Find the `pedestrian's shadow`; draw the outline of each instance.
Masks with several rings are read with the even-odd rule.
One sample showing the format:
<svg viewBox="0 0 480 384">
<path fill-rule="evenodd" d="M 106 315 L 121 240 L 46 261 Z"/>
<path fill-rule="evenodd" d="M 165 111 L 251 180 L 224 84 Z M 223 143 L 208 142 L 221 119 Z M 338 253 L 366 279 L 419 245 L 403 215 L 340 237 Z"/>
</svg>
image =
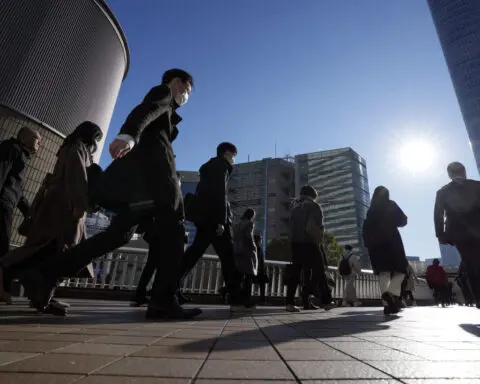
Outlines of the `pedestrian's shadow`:
<svg viewBox="0 0 480 384">
<path fill-rule="evenodd" d="M 460 324 L 459 326 L 465 331 L 475 336 L 480 337 L 480 324 Z"/>
<path fill-rule="evenodd" d="M 279 345 L 284 343 L 299 342 L 320 339 L 325 342 L 332 341 L 339 341 L 338 338 L 361 336 L 361 334 L 387 330 L 391 327 L 387 324 L 399 316 L 384 316 L 381 310 L 373 311 L 343 313 L 338 316 L 311 319 L 310 315 L 301 321 L 301 315 L 294 316 L 294 322 L 285 319 L 283 323 L 281 317 L 275 314 L 275 319 L 279 319 L 282 323 L 248 329 L 244 329 L 239 326 L 239 330 L 235 331 L 233 325 L 227 334 L 223 334 L 219 337 L 205 338 L 181 344 L 178 348 L 185 351 L 209 350 L 209 346 L 215 343 L 221 344 L 221 350 L 240 350 L 260 348 L 272 344 Z M 258 322 L 263 321 L 255 316 Z M 201 320 L 197 323 L 201 327 Z M 358 339 L 359 342 L 364 340 Z"/>
</svg>

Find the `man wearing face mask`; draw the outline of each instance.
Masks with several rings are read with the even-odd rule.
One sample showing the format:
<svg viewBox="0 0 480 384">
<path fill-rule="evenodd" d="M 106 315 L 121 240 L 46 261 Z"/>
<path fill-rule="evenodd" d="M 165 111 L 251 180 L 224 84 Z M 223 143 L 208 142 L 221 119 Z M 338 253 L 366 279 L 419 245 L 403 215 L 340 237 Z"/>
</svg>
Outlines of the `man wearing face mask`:
<svg viewBox="0 0 480 384">
<path fill-rule="evenodd" d="M 180 69 L 171 69 L 164 73 L 161 85 L 152 88 L 141 103 L 129 114 L 117 137 L 110 146 L 110 151 L 115 160 L 105 171 L 95 185 L 97 204 L 116 213 L 109 227 L 104 231 L 90 238 L 62 254 L 52 258 L 39 270 L 28 271 L 22 279 L 27 295 L 37 309 L 43 310 L 49 301 L 56 282 L 59 278 L 71 276 L 95 259 L 127 243 L 139 225 L 149 225 L 149 231 L 156 234 L 149 241 L 149 256 L 158 261 L 151 297 L 146 317 L 178 319 L 192 318 L 201 313 L 200 309 L 182 309 L 175 296 L 180 259 L 183 257 L 185 232 L 183 224 L 184 214 L 182 196 L 179 186 L 172 144 L 178 134 L 177 124 L 182 120 L 175 111 L 187 101 L 193 85 L 192 75 Z"/>
<path fill-rule="evenodd" d="M 231 143 L 225 142 L 218 145 L 217 150 L 217 156 L 211 159 L 200 167 L 200 179 L 196 192 L 198 204 L 198 217 L 195 221 L 197 231 L 193 243 L 186 251 L 181 264 L 181 277 L 187 275 L 204 254 L 210 244 L 212 244 L 221 261 L 222 273 L 232 306 L 242 305 L 239 291 L 241 278 L 235 267 L 233 255 L 233 244 L 231 228 L 233 216 L 228 198 L 228 183 L 238 149 Z"/>
</svg>

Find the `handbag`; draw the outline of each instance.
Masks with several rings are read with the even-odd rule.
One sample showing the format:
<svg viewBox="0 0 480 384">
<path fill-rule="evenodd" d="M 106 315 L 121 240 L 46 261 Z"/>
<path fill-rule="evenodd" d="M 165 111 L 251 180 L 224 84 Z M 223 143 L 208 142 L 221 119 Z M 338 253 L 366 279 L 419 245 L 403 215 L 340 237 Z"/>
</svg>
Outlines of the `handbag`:
<svg viewBox="0 0 480 384">
<path fill-rule="evenodd" d="M 184 198 L 184 202 L 185 220 L 195 223 L 199 222 L 202 218 L 202 214 L 201 203 L 198 195 L 191 193 L 187 193 Z"/>
</svg>

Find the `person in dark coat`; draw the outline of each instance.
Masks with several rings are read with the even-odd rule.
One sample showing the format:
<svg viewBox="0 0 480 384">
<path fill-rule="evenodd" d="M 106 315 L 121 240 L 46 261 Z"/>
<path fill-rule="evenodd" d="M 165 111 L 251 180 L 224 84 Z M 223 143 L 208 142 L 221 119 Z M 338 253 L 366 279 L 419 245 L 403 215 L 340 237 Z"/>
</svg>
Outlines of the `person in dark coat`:
<svg viewBox="0 0 480 384">
<path fill-rule="evenodd" d="M 39 133 L 27 127 L 22 127 L 19 131 L 16 138 L 11 138 L 0 143 L 0 259 L 9 252 L 11 231 L 14 211 L 17 206 L 24 216 L 29 216 L 29 204 L 23 195 L 24 173 L 28 162 L 31 156 L 37 153 L 40 145 L 41 137 Z"/>
<path fill-rule="evenodd" d="M 236 269 L 243 275 L 242 284 L 243 296 L 247 307 L 253 307 L 251 296 L 253 281 L 258 272 L 258 263 L 257 248 L 254 240 L 254 236 L 253 232 L 254 228 L 255 212 L 252 208 L 247 208 L 240 221 L 235 226 L 233 239 L 234 241 L 234 256 Z"/>
<path fill-rule="evenodd" d="M 323 304 L 322 292 L 326 285 L 325 265 L 324 256 L 321 245 L 323 241 L 324 233 L 324 217 L 322 207 L 315 201 L 318 197 L 318 193 L 312 186 L 306 185 L 301 188 L 300 194 L 301 196 L 293 201 L 290 208 L 289 231 L 289 237 L 291 242 L 292 258 L 292 262 L 287 284 L 286 310 L 289 312 L 299 312 L 302 310 L 295 305 L 295 293 L 303 275 L 302 301 L 305 309 L 316 309 L 320 308 L 311 302 L 311 295 L 316 296 Z"/>
<path fill-rule="evenodd" d="M 193 243 L 186 251 L 181 264 L 180 280 L 189 273 L 204 254 L 209 245 L 212 244 L 221 261 L 222 273 L 232 309 L 245 304 L 241 296 L 240 287 L 241 277 L 235 266 L 233 253 L 232 222 L 233 216 L 228 198 L 228 184 L 237 152 L 237 148 L 231 143 L 225 142 L 218 145 L 217 150 L 217 156 L 211 159 L 200 167 L 200 179 L 196 191 L 198 205 L 198 216 L 195 223 L 197 230 Z"/>
<path fill-rule="evenodd" d="M 30 224 L 27 230 L 25 244 L 11 251 L 0 260 L 0 270 L 5 271 L 11 280 L 25 268 L 30 267 L 41 262 L 51 251 L 60 253 L 86 239 L 86 232 L 85 223 L 87 211 L 92 208 L 89 206 L 88 181 L 87 173 L 89 168 L 93 163 L 93 154 L 97 148 L 97 144 L 102 138 L 103 134 L 101 130 L 96 124 L 87 121 L 80 124 L 64 141 L 57 154 L 57 160 L 53 172 L 47 175 L 43 184 L 35 198 L 30 213 Z M 93 269 L 90 264 L 86 277 L 93 278 Z"/>
<path fill-rule="evenodd" d="M 259 285 L 260 301 L 263 305 L 266 301 L 266 286 L 269 282 L 269 278 L 266 272 L 265 263 L 265 255 L 263 249 L 263 243 L 261 234 L 255 232 L 254 237 L 255 244 L 257 248 L 258 266 L 258 273 L 254 282 Z"/>
<path fill-rule="evenodd" d="M 451 181 L 437 192 L 434 211 L 434 222 L 436 235 L 440 244 L 448 244 L 456 246 L 459 252 L 476 302 L 476 306 L 480 309 L 480 181 L 468 179 L 464 165 L 458 162 L 452 162 L 446 169 Z"/>
<path fill-rule="evenodd" d="M 24 274 L 22 281 L 28 296 L 37 308 L 43 309 L 48 304 L 52 288 L 59 276 L 71 276 L 93 260 L 127 243 L 135 232 L 139 224 L 153 220 L 153 225 L 149 227 L 151 238 L 149 246 L 149 254 L 160 255 L 153 258 L 159 261 L 146 317 L 180 319 L 193 318 L 202 312 L 198 309 L 185 309 L 180 306 L 175 295 L 179 264 L 184 252 L 184 213 L 182 195 L 179 187 L 172 143 L 178 135 L 177 126 L 181 119 L 176 110 L 187 102 L 193 83 L 192 76 L 181 69 L 171 69 L 164 73 L 161 85 L 152 88 L 141 103 L 130 113 L 120 131 L 120 135 L 110 144 L 110 152 L 115 159 L 105 171 L 96 184 L 96 196 L 98 205 L 116 213 L 109 227 L 103 232 L 99 233 L 67 251 L 52 258 L 39 270 L 32 270 Z"/>
<path fill-rule="evenodd" d="M 141 306 L 148 303 L 148 298 L 147 287 L 155 272 L 158 262 L 155 257 L 160 256 L 156 254 L 149 254 L 153 257 L 148 257 L 139 280 L 135 293 L 132 300 L 132 306 Z M 153 225 L 153 220 L 151 223 L 147 223 L 143 226 L 139 226 L 137 233 L 143 234 L 143 238 L 145 242 L 150 243 L 152 234 L 153 236 L 154 234 L 149 232 L 149 225 Z M 181 188 L 181 180 L 180 173 L 177 171 L 177 175 L 179 183 L 179 187 Z M 188 238 L 186 235 L 185 242 L 188 242 Z"/>
<path fill-rule="evenodd" d="M 379 282 L 382 295 L 382 299 L 386 304 L 384 308 L 384 313 L 389 314 L 398 313 L 400 309 L 401 286 L 407 270 L 408 262 L 403 243 L 398 227 L 404 227 L 407 223 L 407 217 L 397 204 L 390 199 L 388 189 L 383 186 L 380 186 L 375 189 L 363 228 L 363 235 L 366 246 L 369 252 L 372 268 L 375 274 L 379 275 Z"/>
</svg>

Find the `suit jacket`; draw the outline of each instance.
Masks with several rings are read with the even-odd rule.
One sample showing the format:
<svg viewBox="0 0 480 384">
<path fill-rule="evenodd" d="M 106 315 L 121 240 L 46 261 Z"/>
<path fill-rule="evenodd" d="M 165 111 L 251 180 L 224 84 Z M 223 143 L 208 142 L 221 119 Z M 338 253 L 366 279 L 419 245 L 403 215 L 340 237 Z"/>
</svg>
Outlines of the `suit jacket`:
<svg viewBox="0 0 480 384">
<path fill-rule="evenodd" d="M 436 236 L 439 238 L 454 244 L 459 241 L 462 241 L 473 238 L 480 239 L 480 182 L 468 179 L 462 180 L 455 180 L 446 185 L 437 192 L 434 211 L 434 219 Z"/>
<path fill-rule="evenodd" d="M 217 157 L 211 159 L 200 167 L 200 180 L 196 192 L 202 208 L 201 208 L 203 220 L 194 224 L 205 225 L 231 225 L 233 216 L 231 210 L 228 195 L 228 184 L 233 167 L 223 158 Z"/>
<path fill-rule="evenodd" d="M 100 204 L 106 208 L 116 211 L 126 204 L 135 209 L 155 209 L 157 213 L 165 217 L 173 215 L 179 218 L 184 218 L 183 202 L 176 171 L 175 157 L 172 145 L 178 134 L 177 124 L 183 119 L 176 113 L 177 106 L 168 87 L 164 85 L 160 85 L 151 89 L 142 102 L 132 110 L 120 130 L 120 134 L 129 134 L 137 144 L 127 155 L 112 162 L 98 182 L 97 197 Z"/>
</svg>

